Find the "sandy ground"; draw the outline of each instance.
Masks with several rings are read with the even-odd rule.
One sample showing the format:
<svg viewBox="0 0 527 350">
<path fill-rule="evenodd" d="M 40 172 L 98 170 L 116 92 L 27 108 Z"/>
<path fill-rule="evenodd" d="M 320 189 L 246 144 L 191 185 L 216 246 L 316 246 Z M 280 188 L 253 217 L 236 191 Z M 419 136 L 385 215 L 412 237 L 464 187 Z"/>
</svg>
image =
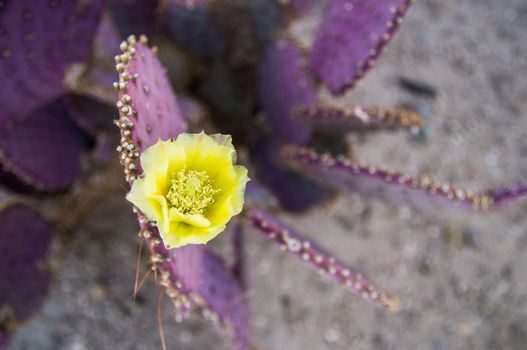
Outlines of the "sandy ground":
<svg viewBox="0 0 527 350">
<path fill-rule="evenodd" d="M 399 208 L 377 201 L 342 196 L 334 205 L 300 216 L 283 216 L 284 220 L 326 246 L 382 286 L 401 295 L 402 309 L 398 314 L 388 314 L 322 277 L 256 234 L 247 231 L 254 333 L 259 349 L 526 349 L 527 335 L 527 203 L 487 217 L 471 215 L 455 221 L 438 213 L 420 213 L 404 207 Z M 381 61 L 353 93 L 342 98 L 342 103 L 356 102 L 388 106 L 411 103 L 418 106 L 426 117 L 430 134 L 425 141 L 417 141 L 404 133 L 352 136 L 358 158 L 366 162 L 412 173 L 431 171 L 440 179 L 468 187 L 484 188 L 510 182 L 527 175 L 527 120 L 522 107 L 527 98 L 527 2 L 520 0 L 429 0 L 416 2 L 400 32 Z M 155 307 L 159 291 L 152 282 L 147 282 L 136 301 L 131 300 L 137 251 L 136 236 L 137 224 L 120 194 L 103 201 L 92 216 L 77 232 L 42 312 L 17 332 L 10 350 L 160 349 Z M 174 321 L 171 306 L 166 301 L 162 308 L 168 349 L 225 349 L 225 344 L 210 325 L 197 321 L 179 324 Z M 421 98 L 408 93 L 396 83 L 400 76 L 426 83 L 438 90 L 437 98 Z"/>
</svg>

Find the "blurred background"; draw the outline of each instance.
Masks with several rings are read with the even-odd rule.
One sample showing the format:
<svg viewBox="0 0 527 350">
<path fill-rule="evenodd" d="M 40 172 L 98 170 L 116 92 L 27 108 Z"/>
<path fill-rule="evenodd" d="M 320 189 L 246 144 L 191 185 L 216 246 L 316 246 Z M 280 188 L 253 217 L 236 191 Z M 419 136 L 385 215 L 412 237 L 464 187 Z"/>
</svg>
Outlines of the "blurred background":
<svg viewBox="0 0 527 350">
<path fill-rule="evenodd" d="M 272 243 L 255 233 L 247 235 L 250 290 L 254 334 L 259 349 L 526 349 L 527 334 L 527 204 L 512 207 L 495 214 L 468 214 L 454 219 L 440 214 L 423 216 L 406 207 L 396 208 L 380 201 L 361 199 L 342 195 L 336 202 L 301 215 L 281 215 L 282 219 L 318 241 L 380 285 L 400 295 L 402 309 L 396 314 L 386 313 L 307 268 L 299 261 L 283 253 Z M 418 134 L 383 132 L 372 135 L 350 135 L 354 150 L 360 160 L 376 165 L 411 173 L 431 172 L 439 179 L 470 188 L 481 189 L 512 182 L 527 175 L 527 120 L 524 109 L 527 101 L 527 3 L 522 0 L 418 0 L 411 8 L 400 31 L 371 73 L 351 92 L 339 98 L 339 102 L 387 106 L 410 105 L 425 118 L 426 128 Z M 124 197 L 124 190 L 104 197 L 91 216 L 75 230 L 41 311 L 15 332 L 9 350 L 160 349 L 156 308 L 159 289 L 149 278 L 133 302 L 132 297 L 138 248 L 137 222 Z M 168 349 L 225 349 L 226 344 L 208 323 L 199 321 L 176 323 L 170 302 L 166 301 L 161 311 Z M 315 20 L 308 16 L 295 25 L 293 32 L 298 40 L 310 42 Z M 227 238 L 223 237 L 213 244 L 222 245 Z"/>
</svg>

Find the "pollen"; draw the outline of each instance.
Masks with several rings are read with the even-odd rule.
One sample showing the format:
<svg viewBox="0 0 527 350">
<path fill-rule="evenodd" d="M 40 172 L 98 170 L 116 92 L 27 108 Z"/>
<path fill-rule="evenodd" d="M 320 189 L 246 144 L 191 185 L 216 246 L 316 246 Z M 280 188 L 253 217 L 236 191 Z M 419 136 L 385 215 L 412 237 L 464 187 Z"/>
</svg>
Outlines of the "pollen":
<svg viewBox="0 0 527 350">
<path fill-rule="evenodd" d="M 171 205 L 175 207 L 181 214 L 202 214 L 214 201 L 215 195 L 221 191 L 214 187 L 208 175 L 205 171 L 193 170 L 188 170 L 184 168 L 173 174 L 171 181 L 171 185 L 167 195 L 167 198 Z"/>
</svg>

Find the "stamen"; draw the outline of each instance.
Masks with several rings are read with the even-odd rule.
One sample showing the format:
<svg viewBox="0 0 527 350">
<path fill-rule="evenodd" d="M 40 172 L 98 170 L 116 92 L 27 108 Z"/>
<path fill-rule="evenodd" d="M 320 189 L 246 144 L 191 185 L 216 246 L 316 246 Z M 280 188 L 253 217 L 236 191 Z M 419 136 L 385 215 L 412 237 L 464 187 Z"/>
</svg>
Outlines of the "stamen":
<svg viewBox="0 0 527 350">
<path fill-rule="evenodd" d="M 171 182 L 171 186 L 167 195 L 169 202 L 183 214 L 202 214 L 210 205 L 214 203 L 214 196 L 220 191 L 214 188 L 206 172 L 205 171 L 191 170 L 184 168 L 173 174 Z"/>
</svg>

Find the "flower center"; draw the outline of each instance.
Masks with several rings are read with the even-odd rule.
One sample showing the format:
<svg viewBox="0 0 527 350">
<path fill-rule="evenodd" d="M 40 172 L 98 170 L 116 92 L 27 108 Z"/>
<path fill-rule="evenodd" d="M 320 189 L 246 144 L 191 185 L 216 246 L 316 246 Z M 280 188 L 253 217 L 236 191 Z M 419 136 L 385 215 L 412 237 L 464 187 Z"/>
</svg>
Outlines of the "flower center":
<svg viewBox="0 0 527 350">
<path fill-rule="evenodd" d="M 202 214 L 207 207 L 214 203 L 214 195 L 220 191 L 214 188 L 210 181 L 209 177 L 205 171 L 189 170 L 184 168 L 173 174 L 171 182 L 171 186 L 166 197 L 172 205 L 182 214 Z"/>
</svg>

